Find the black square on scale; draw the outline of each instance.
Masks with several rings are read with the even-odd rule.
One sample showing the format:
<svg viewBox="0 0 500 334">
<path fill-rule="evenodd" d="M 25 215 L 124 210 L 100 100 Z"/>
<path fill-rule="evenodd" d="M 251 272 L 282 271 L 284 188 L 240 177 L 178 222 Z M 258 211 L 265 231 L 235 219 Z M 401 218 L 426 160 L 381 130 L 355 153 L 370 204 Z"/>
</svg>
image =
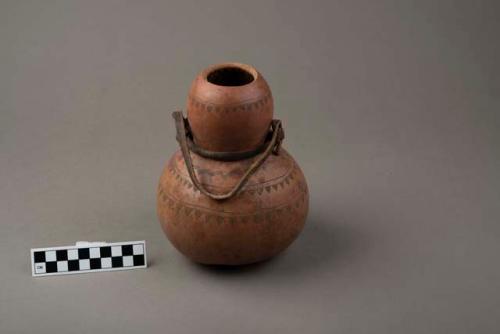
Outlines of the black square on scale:
<svg viewBox="0 0 500 334">
<path fill-rule="evenodd" d="M 99 258 L 94 258 L 90 259 L 90 269 L 101 269 L 101 259 Z"/>
<path fill-rule="evenodd" d="M 106 246 L 104 247 L 100 247 L 100 255 L 102 258 L 107 257 L 111 257 L 111 248 L 110 246 Z"/>
<path fill-rule="evenodd" d="M 90 255 L 89 253 L 89 249 L 87 248 L 81 248 L 79 249 L 78 250 L 78 255 L 79 259 L 89 259 Z"/>
<path fill-rule="evenodd" d="M 123 245 L 122 248 L 122 255 L 124 256 L 128 256 L 133 255 L 133 246 L 131 245 Z"/>
<path fill-rule="evenodd" d="M 142 254 L 140 255 L 135 255 L 133 256 L 133 260 L 134 266 L 140 266 L 144 265 L 144 255 Z"/>
<path fill-rule="evenodd" d="M 115 268 L 119 267 L 123 267 L 123 261 L 122 257 L 118 256 L 119 257 L 112 257 L 112 267 Z"/>
<path fill-rule="evenodd" d="M 66 261 L 68 259 L 67 254 L 67 250 L 56 250 L 56 255 L 57 261 Z"/>
<path fill-rule="evenodd" d="M 79 269 L 79 260 L 69 260 L 68 263 L 68 271 L 78 271 Z"/>
<path fill-rule="evenodd" d="M 34 262 L 37 263 L 45 262 L 45 251 L 36 251 L 38 252 L 34 252 Z"/>
<path fill-rule="evenodd" d="M 52 261 L 50 262 L 46 262 L 46 273 L 52 273 L 57 272 L 57 263 L 56 261 Z"/>
</svg>

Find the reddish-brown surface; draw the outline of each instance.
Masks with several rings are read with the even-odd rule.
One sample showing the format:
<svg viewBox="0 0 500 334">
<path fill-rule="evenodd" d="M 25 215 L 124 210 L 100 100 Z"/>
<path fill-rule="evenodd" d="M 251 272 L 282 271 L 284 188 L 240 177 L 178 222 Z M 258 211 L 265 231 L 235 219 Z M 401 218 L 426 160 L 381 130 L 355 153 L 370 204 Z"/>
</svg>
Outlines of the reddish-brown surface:
<svg viewBox="0 0 500 334">
<path fill-rule="evenodd" d="M 235 63 L 228 63 L 210 67 L 200 73 L 192 83 L 187 102 L 187 116 L 192 129 L 195 143 L 205 149 L 213 151 L 225 151 L 230 152 L 251 150 L 263 143 L 264 138 L 273 117 L 273 100 L 271 92 L 263 76 L 251 66 Z M 224 86 L 212 83 L 207 78 L 210 73 L 224 68 L 241 69 L 253 76 L 253 81 L 243 85 L 233 86 Z M 246 82 L 244 77 L 233 72 L 229 76 L 234 78 L 232 84 Z"/>
<path fill-rule="evenodd" d="M 225 201 L 213 200 L 202 194 L 194 187 L 186 170 L 182 155 L 179 150 L 170 160 L 161 177 L 158 190 L 158 214 L 162 227 L 172 244 L 185 255 L 197 262 L 208 264 L 240 264 L 256 262 L 272 257 L 286 248 L 298 235 L 304 224 L 308 209 L 308 192 L 306 182 L 300 169 L 293 158 L 282 148 L 280 155 L 271 155 L 261 167 L 251 178 L 243 190 L 235 197 Z M 192 154 L 197 176 L 209 190 L 216 192 L 225 192 L 237 181 L 248 167 L 252 159 L 235 162 L 223 162 L 206 159 Z"/>
<path fill-rule="evenodd" d="M 304 176 L 298 165 L 286 150 L 281 148 L 278 155 L 271 154 L 253 175 L 237 195 L 227 200 L 214 200 L 203 194 L 192 183 L 181 153 L 177 151 L 170 160 L 160 178 L 157 201 L 158 215 L 162 227 L 168 238 L 179 251 L 196 262 L 207 264 L 240 265 L 265 260 L 281 252 L 293 242 L 303 228 L 308 210 L 308 190 Z M 250 66 L 231 63 L 210 68 L 201 73 L 193 83 L 188 104 L 188 118 L 197 143 L 207 149 L 219 151 L 241 151 L 254 149 L 264 141 L 272 119 L 272 98 L 268 86 L 258 72 Z M 204 158 L 191 152 L 195 173 L 202 184 L 211 192 L 218 194 L 225 193 L 234 186 L 257 157 L 231 162 L 225 162 Z M 214 82 L 225 84 L 241 83 L 249 80 L 252 82 L 236 86 L 225 86 L 208 83 L 207 78 L 214 70 L 227 66 L 240 68 L 251 74 L 250 78 L 239 75 L 232 77 L 213 78 Z M 194 102 L 193 96 L 205 102 L 202 106 Z"/>
</svg>

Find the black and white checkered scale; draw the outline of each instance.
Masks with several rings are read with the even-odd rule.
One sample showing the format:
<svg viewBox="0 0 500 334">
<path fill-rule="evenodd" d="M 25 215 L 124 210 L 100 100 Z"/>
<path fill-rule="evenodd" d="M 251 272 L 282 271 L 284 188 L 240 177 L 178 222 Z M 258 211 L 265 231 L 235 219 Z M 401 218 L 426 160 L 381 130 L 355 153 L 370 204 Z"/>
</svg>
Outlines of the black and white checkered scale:
<svg viewBox="0 0 500 334">
<path fill-rule="evenodd" d="M 87 247 L 49 250 L 35 250 L 33 253 L 34 276 L 39 275 L 57 273 L 70 273 L 94 271 L 100 271 L 124 269 L 131 269 L 134 267 L 145 267 L 145 243 L 136 243 L 134 244 L 91 246 Z"/>
</svg>

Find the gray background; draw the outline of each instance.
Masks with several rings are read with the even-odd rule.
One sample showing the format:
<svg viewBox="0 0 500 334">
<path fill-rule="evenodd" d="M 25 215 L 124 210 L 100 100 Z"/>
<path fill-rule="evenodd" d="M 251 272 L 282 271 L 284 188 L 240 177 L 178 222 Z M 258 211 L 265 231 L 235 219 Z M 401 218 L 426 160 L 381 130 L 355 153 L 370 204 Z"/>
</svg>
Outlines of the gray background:
<svg viewBox="0 0 500 334">
<path fill-rule="evenodd" d="M 499 6 L 493 1 L 340 1 L 336 2 L 282 1 L 0 1 L 0 333 L 491 333 L 498 333 L 500 312 L 500 149 Z M 311 189 L 310 214 L 304 232 L 288 251 L 271 262 L 239 269 L 216 270 L 195 265 L 178 254 L 163 236 L 155 214 L 155 192 L 162 166 L 177 147 L 170 111 L 184 106 L 187 90 L 196 73 L 209 64 L 234 60 L 254 65 L 265 75 L 274 92 L 277 118 L 283 119 L 287 135 L 285 145 L 302 165 Z M 30 277 L 29 248 L 71 244 L 78 240 L 121 241 L 147 239 L 150 269 L 34 279 Z"/>
</svg>

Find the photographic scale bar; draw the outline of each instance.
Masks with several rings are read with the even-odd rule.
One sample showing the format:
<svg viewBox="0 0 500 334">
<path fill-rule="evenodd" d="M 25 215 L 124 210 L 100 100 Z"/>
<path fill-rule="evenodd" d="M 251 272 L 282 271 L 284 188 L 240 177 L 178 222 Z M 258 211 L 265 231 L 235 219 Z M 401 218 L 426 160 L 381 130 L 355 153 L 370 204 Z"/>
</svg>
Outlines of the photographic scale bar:
<svg viewBox="0 0 500 334">
<path fill-rule="evenodd" d="M 146 245 L 144 241 L 132 241 L 111 243 L 101 242 L 91 242 L 81 241 L 71 246 L 67 246 L 31 249 L 31 265 L 33 277 L 71 274 L 95 272 L 125 270 L 143 268 L 147 268 Z"/>
</svg>

